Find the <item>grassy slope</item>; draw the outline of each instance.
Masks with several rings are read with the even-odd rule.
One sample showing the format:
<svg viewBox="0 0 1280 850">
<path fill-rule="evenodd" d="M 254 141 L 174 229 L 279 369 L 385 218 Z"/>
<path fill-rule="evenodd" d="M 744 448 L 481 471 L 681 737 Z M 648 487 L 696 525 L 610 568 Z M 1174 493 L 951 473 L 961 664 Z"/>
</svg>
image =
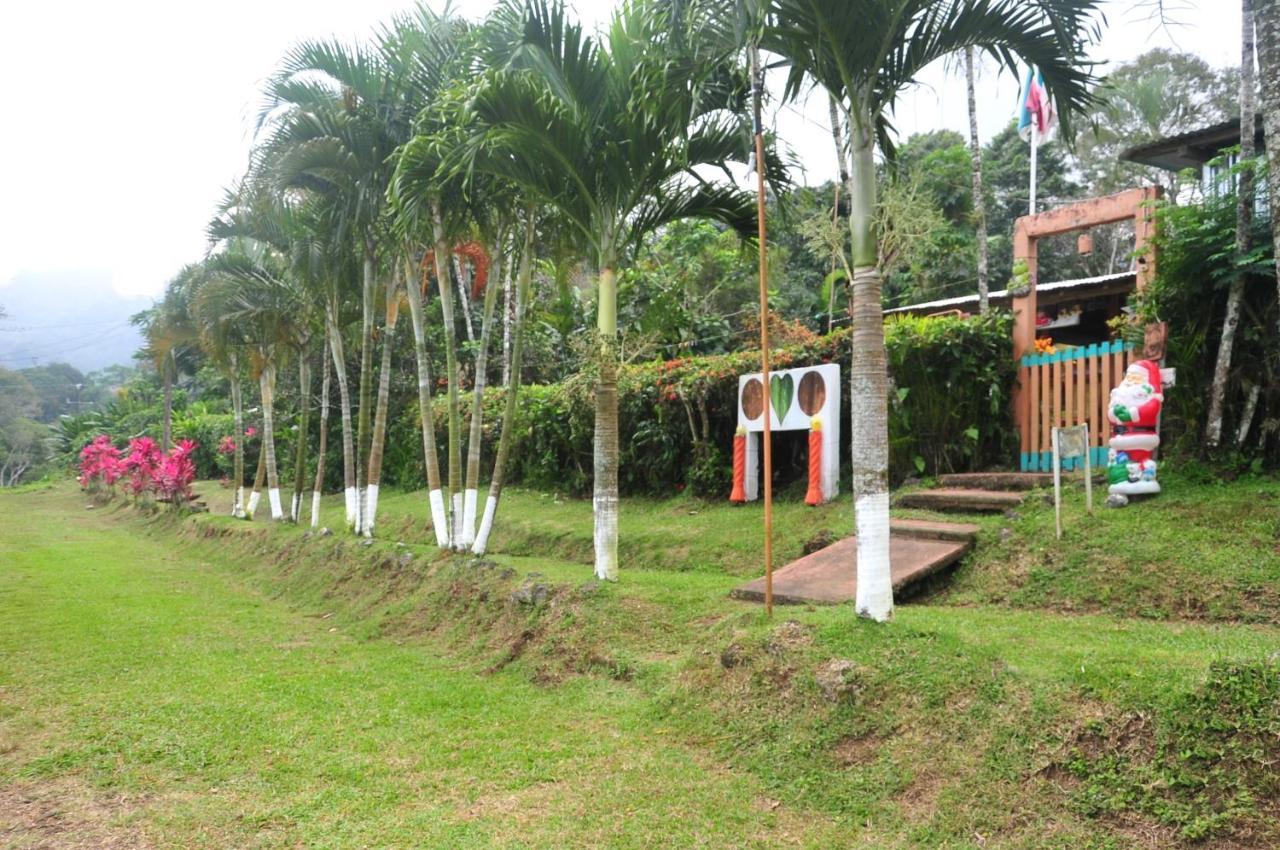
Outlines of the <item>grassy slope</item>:
<svg viewBox="0 0 1280 850">
<path fill-rule="evenodd" d="M 1033 500 L 1017 520 L 986 520 L 981 551 L 931 603 L 901 607 L 891 628 L 859 622 L 848 609 L 783 609 L 775 624 L 724 594 L 753 565 L 758 507 L 707 506 L 685 499 L 624 505 L 624 563 L 632 565 L 616 588 L 589 585 L 590 506 L 517 491 L 504 504 L 497 560 L 516 574 L 442 562 L 426 548 L 421 494 L 386 495 L 382 528 L 388 542 L 367 551 L 350 543 L 207 517 L 188 522 L 176 549 L 170 521 L 141 536 L 136 517 L 84 512 L 80 499 L 55 489 L 0 511 L 1 561 L 0 615 L 0 649 L 15 662 L 0 668 L 0 783 L 24 788 L 65 778 L 141 799 L 126 809 L 158 844 L 207 834 L 207 847 L 254 836 L 259 843 L 562 846 L 727 846 L 866 842 L 871 846 L 1153 847 L 1204 834 L 1236 846 L 1270 846 L 1277 838 L 1263 763 L 1273 754 L 1275 665 L 1254 665 L 1280 644 L 1270 626 L 1067 615 L 1031 607 L 1143 613 L 1141 585 L 1116 584 L 1128 601 L 1099 600 L 1087 573 L 1120 569 L 1095 554 L 1070 570 L 1004 568 L 1019 539 L 1043 561 L 1082 549 L 1101 554 L 1141 518 L 1138 510 L 1102 514 L 1091 524 L 1072 514 L 1070 546 L 1052 548 L 1052 514 Z M 778 512 L 780 561 L 797 553 L 804 538 L 848 522 L 839 505 L 812 511 L 785 504 Z M 1259 675 L 1207 716 L 1262 743 L 1248 752 L 1225 751 L 1190 711 L 1241 671 Z M 824 697 L 813 672 L 833 657 L 855 660 L 844 697 Z M 549 603 L 533 610 L 507 601 L 511 586 L 532 570 L 551 587 Z M 1171 537 L 1186 532 L 1173 498 L 1158 504 L 1152 542 L 1182 556 Z M 1260 619 L 1227 602 L 1160 613 Z M 1186 587 L 1202 565 L 1173 557 L 1171 570 Z M 1250 490 L 1219 493 L 1221 505 L 1258 501 Z M 1214 552 L 1225 543 L 1200 530 L 1195 551 Z M 1227 777 L 1205 762 L 1235 758 Z M 1199 753 L 1182 759 L 1175 744 L 1188 740 Z M 325 521 L 340 521 L 340 503 L 329 501 Z"/>
</svg>

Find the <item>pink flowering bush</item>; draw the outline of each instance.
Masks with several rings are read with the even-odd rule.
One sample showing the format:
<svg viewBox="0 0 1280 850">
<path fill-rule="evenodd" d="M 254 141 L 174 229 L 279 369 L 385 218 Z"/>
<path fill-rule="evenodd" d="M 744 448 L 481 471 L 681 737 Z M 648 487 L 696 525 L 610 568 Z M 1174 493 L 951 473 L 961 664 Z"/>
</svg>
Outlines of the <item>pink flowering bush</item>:
<svg viewBox="0 0 1280 850">
<path fill-rule="evenodd" d="M 187 504 L 193 496 L 192 487 L 196 474 L 195 466 L 192 455 L 196 448 L 196 443 L 190 440 L 182 440 L 162 460 L 153 480 L 154 487 L 160 498 L 169 502 L 175 509 L 179 509 Z"/>
<path fill-rule="evenodd" d="M 152 495 L 154 491 L 154 483 L 164 459 L 163 453 L 153 439 L 144 436 L 130 440 L 128 453 L 122 463 L 128 489 L 135 498 L 141 501 Z"/>
<path fill-rule="evenodd" d="M 222 437 L 217 450 L 218 454 L 225 456 L 234 454 L 236 447 L 235 439 L 232 436 L 228 435 Z"/>
<path fill-rule="evenodd" d="M 82 488 L 96 496 L 111 493 L 117 480 L 123 475 L 123 471 L 120 450 L 114 445 L 106 434 L 97 437 L 82 449 L 80 456 L 80 474 L 77 479 Z"/>
</svg>

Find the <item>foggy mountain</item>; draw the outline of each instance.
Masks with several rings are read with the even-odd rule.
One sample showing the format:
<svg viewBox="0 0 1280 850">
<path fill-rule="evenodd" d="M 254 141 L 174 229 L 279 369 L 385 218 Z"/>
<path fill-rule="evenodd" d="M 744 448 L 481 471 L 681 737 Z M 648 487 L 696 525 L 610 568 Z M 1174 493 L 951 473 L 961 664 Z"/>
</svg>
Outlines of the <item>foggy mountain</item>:
<svg viewBox="0 0 1280 850">
<path fill-rule="evenodd" d="M 152 298 L 127 298 L 116 293 L 106 271 L 66 271 L 44 273 L 22 272 L 12 278 L 8 284 L 0 284 L 0 307 L 6 315 L 0 321 L 0 366 L 15 369 L 64 361 L 84 372 L 116 364 L 133 364 L 132 355 L 142 343 L 138 330 L 129 324 L 129 317 L 151 305 Z"/>
</svg>

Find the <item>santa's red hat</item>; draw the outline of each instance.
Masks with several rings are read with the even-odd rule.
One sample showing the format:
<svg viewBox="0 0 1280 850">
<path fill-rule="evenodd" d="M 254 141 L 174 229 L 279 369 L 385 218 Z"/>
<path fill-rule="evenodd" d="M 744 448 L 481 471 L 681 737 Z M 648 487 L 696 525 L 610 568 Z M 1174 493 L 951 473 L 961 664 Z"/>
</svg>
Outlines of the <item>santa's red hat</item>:
<svg viewBox="0 0 1280 850">
<path fill-rule="evenodd" d="M 1143 371 L 1146 382 L 1152 387 L 1153 393 L 1153 397 L 1163 401 L 1161 376 L 1159 364 L 1146 359 L 1135 361 L 1129 365 L 1126 371 L 1130 371 L 1140 367 Z"/>
</svg>

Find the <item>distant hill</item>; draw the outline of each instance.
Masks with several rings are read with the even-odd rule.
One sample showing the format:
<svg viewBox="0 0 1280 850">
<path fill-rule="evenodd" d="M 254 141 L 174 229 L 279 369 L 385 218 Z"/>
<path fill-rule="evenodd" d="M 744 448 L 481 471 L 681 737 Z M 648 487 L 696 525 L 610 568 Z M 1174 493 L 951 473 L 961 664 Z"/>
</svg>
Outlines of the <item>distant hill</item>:
<svg viewBox="0 0 1280 850">
<path fill-rule="evenodd" d="M 152 298 L 125 298 L 115 292 L 107 274 L 102 272 L 59 272 L 55 273 L 20 273 L 6 285 L 0 285 L 0 306 L 6 315 L 0 322 L 0 366 L 15 369 L 58 362 L 68 363 L 85 373 L 115 364 L 131 364 L 133 354 L 141 344 L 140 334 L 127 322 L 131 315 L 151 305 Z"/>
</svg>

